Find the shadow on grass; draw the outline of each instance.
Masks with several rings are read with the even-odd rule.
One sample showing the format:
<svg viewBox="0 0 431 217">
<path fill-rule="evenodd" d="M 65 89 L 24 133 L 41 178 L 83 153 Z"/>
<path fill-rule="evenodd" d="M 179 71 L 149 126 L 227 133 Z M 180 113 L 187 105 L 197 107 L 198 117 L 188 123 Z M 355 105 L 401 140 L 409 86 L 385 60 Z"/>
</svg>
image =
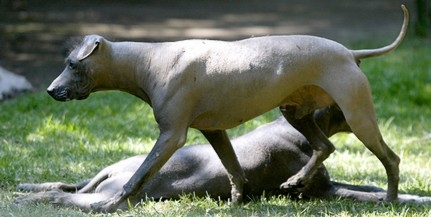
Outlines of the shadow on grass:
<svg viewBox="0 0 431 217">
<path fill-rule="evenodd" d="M 15 186 L 20 182 L 35 182 L 59 180 L 69 181 L 79 181 L 89 177 L 100 169 L 121 159 L 135 155 L 148 153 L 157 139 L 159 131 L 150 107 L 135 97 L 124 93 L 113 91 L 109 92 L 92 94 L 90 98 L 84 101 L 73 101 L 65 103 L 56 102 L 45 93 L 36 93 L 27 95 L 22 98 L 1 103 L 0 123 L 5 123 L 0 128 L 0 137 L 3 141 L 0 150 L 0 180 L 7 186 Z M 245 123 L 243 127 L 234 128 L 230 133 L 233 136 L 239 135 L 275 118 L 277 112 L 271 112 L 266 115 L 258 118 L 254 121 Z M 190 130 L 187 144 L 208 143 L 198 130 Z"/>
<path fill-rule="evenodd" d="M 3 171 L 0 176 L 4 177 L 1 181 L 15 184 L 20 181 L 46 181 L 51 178 L 55 180 L 70 179 L 65 176 L 82 178 L 119 159 L 137 154 L 146 148 L 150 148 L 157 135 L 157 126 L 146 122 L 154 122 L 151 118 L 150 108 L 132 97 L 121 93 L 106 93 L 96 94 L 86 102 L 79 102 L 61 103 L 53 101 L 46 93 L 37 93 L 15 100 L 6 102 L 1 105 L 0 122 L 4 124 L 0 128 L 0 137 L 3 141 L 0 150 L 0 167 Z M 19 173 L 14 169 L 19 169 Z"/>
</svg>

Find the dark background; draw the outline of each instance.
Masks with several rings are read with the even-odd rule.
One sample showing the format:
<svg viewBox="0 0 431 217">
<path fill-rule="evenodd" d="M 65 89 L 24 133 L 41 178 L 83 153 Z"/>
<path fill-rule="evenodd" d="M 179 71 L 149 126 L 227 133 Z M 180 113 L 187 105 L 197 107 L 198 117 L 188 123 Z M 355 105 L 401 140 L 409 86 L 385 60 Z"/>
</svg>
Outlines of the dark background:
<svg viewBox="0 0 431 217">
<path fill-rule="evenodd" d="M 154 0 L 146 1 L 129 0 L 125 1 L 79 0 L 71 2 L 48 0 L 0 0 L 0 65 L 16 73 L 24 75 L 32 83 L 36 90 L 43 90 L 63 69 L 63 61 L 66 49 L 65 42 L 72 37 L 81 36 L 88 34 L 100 34 L 111 40 L 128 40 L 154 42 L 198 38 L 233 40 L 262 35 L 297 34 L 309 34 L 329 38 L 347 45 L 356 41 L 382 41 L 382 45 L 386 45 L 396 37 L 402 24 L 402 12 L 400 6 L 403 2 L 409 8 L 413 22 L 415 18 L 416 8 L 413 1 L 390 0 L 310 0 L 306 1 L 296 0 L 241 0 L 237 1 L 219 0 L 190 0 L 184 1 L 164 0 L 158 1 Z"/>
</svg>

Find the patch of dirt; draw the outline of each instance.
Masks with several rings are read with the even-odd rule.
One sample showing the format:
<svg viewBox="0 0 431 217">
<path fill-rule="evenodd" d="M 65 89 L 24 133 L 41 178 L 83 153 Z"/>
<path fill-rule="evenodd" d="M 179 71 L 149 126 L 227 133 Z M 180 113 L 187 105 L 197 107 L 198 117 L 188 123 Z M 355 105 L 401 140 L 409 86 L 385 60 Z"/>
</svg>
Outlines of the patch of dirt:
<svg viewBox="0 0 431 217">
<path fill-rule="evenodd" d="M 232 40 L 264 35 L 299 34 L 309 34 L 329 38 L 342 43 L 347 43 L 352 41 L 382 38 L 389 43 L 396 37 L 402 22 L 401 0 L 342 0 L 311 0 L 307 1 L 295 0 L 286 1 L 278 0 L 242 0 L 236 1 L 196 0 L 178 1 L 168 0 L 143 2 L 135 0 L 120 1 L 80 0 L 67 4 L 62 1 L 47 0 L 0 0 L 0 65 L 27 78 L 37 90 L 43 90 L 63 69 L 63 61 L 66 50 L 65 43 L 69 38 L 89 34 L 100 34 L 112 40 L 127 40 L 152 42 L 180 40 L 190 38 L 198 38 Z M 413 2 L 408 0 L 407 7 L 414 13 Z"/>
</svg>

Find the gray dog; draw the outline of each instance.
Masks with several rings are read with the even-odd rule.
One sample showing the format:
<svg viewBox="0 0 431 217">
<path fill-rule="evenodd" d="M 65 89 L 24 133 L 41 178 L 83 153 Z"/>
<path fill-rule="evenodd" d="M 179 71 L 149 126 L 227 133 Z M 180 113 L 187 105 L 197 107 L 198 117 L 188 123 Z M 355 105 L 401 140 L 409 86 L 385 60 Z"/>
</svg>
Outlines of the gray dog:
<svg viewBox="0 0 431 217">
<path fill-rule="evenodd" d="M 287 192 L 279 188 L 280 183 L 296 173 L 310 160 L 312 150 L 304 136 L 297 131 L 282 117 L 275 121 L 259 128 L 232 141 L 235 152 L 242 167 L 249 181 L 244 187 L 244 194 L 248 196 L 260 195 L 264 192 L 275 194 L 284 194 L 289 193 L 294 196 L 300 194 L 305 198 L 315 198 L 330 199 L 335 197 L 348 198 L 363 201 L 382 201 L 386 194 L 382 189 L 369 186 L 355 186 L 331 182 L 327 171 L 324 166 L 320 167 L 311 179 L 310 184 L 296 192 Z M 200 197 L 210 196 L 214 198 L 221 198 L 225 199 L 230 197 L 228 178 L 221 163 L 209 144 L 204 145 L 196 145 L 179 148 L 156 175 L 142 188 L 140 192 L 131 198 L 131 203 L 135 204 L 149 197 L 156 199 L 169 198 L 176 199 L 183 194 L 193 193 Z M 147 156 L 141 155 L 123 160 L 107 167 L 90 180 L 74 185 L 57 182 L 37 184 L 22 184 L 18 187 L 20 191 L 34 191 L 38 193 L 18 197 L 15 201 L 19 204 L 45 202 L 62 206 L 76 207 L 84 211 L 91 211 L 91 204 L 108 199 L 120 191 Z M 328 136 L 340 131 L 350 131 L 340 110 L 334 107 L 316 111 L 316 120 L 324 133 Z M 399 201 L 421 202 L 431 202 L 431 198 L 399 194 Z M 123 209 L 127 208 L 127 203 L 123 202 L 119 207 Z"/>
<path fill-rule="evenodd" d="M 281 185 L 282 188 L 296 188 L 308 185 L 312 176 L 335 148 L 316 124 L 312 114 L 317 109 L 337 104 L 341 109 L 353 133 L 375 154 L 385 167 L 388 180 L 388 192 L 385 200 L 392 201 L 397 199 L 399 178 L 399 157 L 385 144 L 378 127 L 369 84 L 366 77 L 358 66 L 360 59 L 382 55 L 396 48 L 401 42 L 406 32 L 408 20 L 408 11 L 403 5 L 404 21 L 400 34 L 392 44 L 382 48 L 369 50 L 349 50 L 340 44 L 327 39 L 310 36 L 272 36 L 251 38 L 232 42 L 205 40 L 190 40 L 161 43 L 113 42 L 96 35 L 86 36 L 80 45 L 71 52 L 66 61 L 67 66 L 61 74 L 46 90 L 55 99 L 61 101 L 87 98 L 92 92 L 104 90 L 121 90 L 137 96 L 152 106 L 155 118 L 159 125 L 160 134 L 154 147 L 128 182 L 113 196 L 92 206 L 95 211 L 114 211 L 125 199 L 139 192 L 141 187 L 147 185 L 151 179 L 178 149 L 184 145 L 189 127 L 199 129 L 215 150 L 227 172 L 231 186 L 231 197 L 233 202 L 241 202 L 243 193 L 243 187 L 247 180 L 245 174 L 240 165 L 225 130 L 233 127 L 279 106 L 288 121 L 305 136 L 314 150 L 309 162 L 294 176 Z"/>
</svg>

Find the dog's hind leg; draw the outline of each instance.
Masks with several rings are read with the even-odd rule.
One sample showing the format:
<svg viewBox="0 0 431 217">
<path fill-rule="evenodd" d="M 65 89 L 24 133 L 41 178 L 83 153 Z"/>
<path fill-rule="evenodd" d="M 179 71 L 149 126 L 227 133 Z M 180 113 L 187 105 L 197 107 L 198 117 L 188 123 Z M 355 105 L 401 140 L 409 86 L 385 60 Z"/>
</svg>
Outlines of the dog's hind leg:
<svg viewBox="0 0 431 217">
<path fill-rule="evenodd" d="M 350 66 L 341 71 L 346 73 L 338 73 L 337 82 L 328 83 L 328 80 L 321 83 L 321 87 L 329 94 L 338 105 L 343 113 L 346 121 L 355 135 L 382 163 L 386 171 L 388 182 L 388 186 L 386 198 L 387 201 L 393 201 L 397 199 L 399 179 L 399 167 L 400 159 L 387 145 L 384 141 L 378 126 L 377 119 L 372 100 L 371 91 L 367 78 L 357 66 L 352 67 Z M 337 70 L 343 69 L 342 67 L 338 67 Z"/>
<path fill-rule="evenodd" d="M 312 147 L 313 151 L 313 155 L 307 163 L 298 173 L 291 177 L 279 187 L 286 189 L 292 189 L 305 187 L 311 179 L 314 174 L 322 164 L 322 163 L 335 149 L 334 145 L 332 144 L 318 126 L 315 121 L 313 112 L 299 119 L 295 118 L 296 109 L 298 109 L 294 106 L 281 106 L 280 109 L 282 113 L 289 123 L 306 137 Z"/>
<path fill-rule="evenodd" d="M 387 145 L 384 141 L 379 130 L 376 120 L 376 118 L 372 104 L 371 103 L 366 106 L 362 107 L 354 113 L 345 114 L 346 120 L 353 132 L 356 136 L 382 163 L 385 168 L 387 176 L 388 182 L 388 187 L 386 199 L 388 201 L 393 201 L 397 199 L 398 192 L 399 176 L 399 167 L 400 159 Z M 343 111 L 345 109 L 345 105 L 340 105 Z M 362 105 L 366 104 L 365 100 L 363 100 Z"/>
</svg>

